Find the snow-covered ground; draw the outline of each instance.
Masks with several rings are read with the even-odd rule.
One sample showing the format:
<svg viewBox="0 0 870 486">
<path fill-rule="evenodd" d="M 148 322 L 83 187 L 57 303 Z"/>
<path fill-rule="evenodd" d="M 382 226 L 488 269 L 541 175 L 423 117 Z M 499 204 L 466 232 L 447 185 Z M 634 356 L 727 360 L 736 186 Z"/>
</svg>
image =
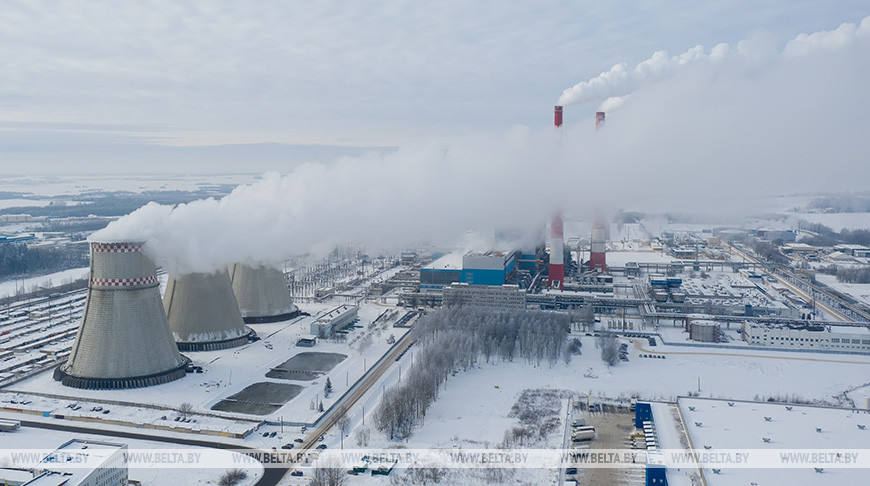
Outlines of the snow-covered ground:
<svg viewBox="0 0 870 486">
<path fill-rule="evenodd" d="M 321 339 L 314 348 L 300 348 L 295 345 L 299 338 L 309 335 L 309 327 L 314 317 L 304 317 L 285 322 L 251 325 L 263 340 L 237 348 L 215 351 L 186 353 L 195 363 L 204 368 L 204 374 L 192 373 L 177 381 L 143 389 L 121 390 L 74 390 L 54 381 L 50 372 L 45 372 L 9 387 L 11 391 L 43 393 L 71 398 L 43 404 L 62 414 L 68 402 L 83 399 L 123 401 L 132 404 L 147 404 L 158 409 L 114 406 L 113 418 L 146 423 L 160 423 L 160 417 L 167 414 L 164 407 L 177 408 L 183 402 L 191 403 L 194 411 L 256 420 L 267 419 L 311 423 L 322 413 L 311 406 L 316 399 L 327 409 L 372 366 L 392 346 L 387 341 L 391 334 L 398 340 L 408 329 L 400 328 L 356 329 L 349 334 L 348 343 L 327 342 Z M 274 412 L 265 416 L 211 411 L 213 405 L 253 384 L 258 382 L 291 383 L 304 387 L 301 393 Z M 311 381 L 289 380 L 266 378 L 267 372 L 298 353 L 309 352 L 340 353 L 349 356 L 327 374 Z M 386 308 L 375 304 L 365 304 L 359 311 L 360 325 L 367 327 Z M 302 308 L 312 314 L 336 304 L 304 304 Z M 200 427 L 220 427 L 220 420 L 200 417 Z M 329 398 L 322 396 L 327 375 L 333 384 L 333 392 Z M 370 345 L 360 347 L 364 335 L 371 335 Z"/>
<path fill-rule="evenodd" d="M 27 291 L 69 283 L 73 281 L 87 277 L 89 273 L 89 267 L 82 267 L 53 273 L 42 276 L 8 280 L 0 283 L 0 297 L 4 297 L 16 295 L 16 291 L 23 289 Z"/>
<path fill-rule="evenodd" d="M 829 227 L 833 230 L 837 232 L 843 229 L 866 229 L 870 228 L 870 213 L 789 213 L 791 215 L 813 223 L 819 223 Z"/>
<path fill-rule="evenodd" d="M 509 417 L 511 408 L 523 390 L 543 388 L 614 398 L 627 398 L 636 393 L 645 399 L 674 400 L 677 396 L 697 391 L 700 382 L 702 396 L 752 400 L 769 396 L 797 396 L 804 399 L 832 400 L 832 396 L 864 383 L 870 367 L 870 356 L 833 356 L 821 354 L 698 349 L 661 345 L 651 349 L 667 355 L 666 359 L 638 358 L 638 350 L 631 348 L 631 360 L 609 368 L 603 363 L 591 337 L 582 337 L 583 355 L 575 358 L 567 366 L 562 360 L 553 365 L 536 366 L 521 362 L 484 364 L 449 378 L 438 399 L 427 413 L 424 424 L 405 442 L 391 442 L 381 433 L 372 431 L 371 447 L 400 447 L 415 448 L 446 447 L 480 448 L 500 443 L 507 429 L 517 425 L 516 419 Z M 387 478 L 360 475 L 351 479 L 351 484 L 390 484 Z M 538 483 L 551 484 L 555 477 L 554 471 L 539 471 Z M 356 419 L 345 443 L 345 448 L 362 424 Z M 326 439 L 330 448 L 337 447 L 337 435 Z M 369 412 L 377 401 L 375 397 L 366 404 Z M 561 435 L 557 433 L 551 438 L 558 446 Z M 358 418 L 358 408 L 350 413 Z M 371 416 L 365 422 L 371 428 Z"/>
</svg>

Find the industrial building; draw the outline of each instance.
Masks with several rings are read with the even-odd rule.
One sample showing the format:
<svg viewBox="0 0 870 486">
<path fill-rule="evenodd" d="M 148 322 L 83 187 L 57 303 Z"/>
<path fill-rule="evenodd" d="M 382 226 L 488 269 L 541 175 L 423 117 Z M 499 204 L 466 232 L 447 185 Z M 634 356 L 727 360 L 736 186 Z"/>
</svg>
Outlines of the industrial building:
<svg viewBox="0 0 870 486">
<path fill-rule="evenodd" d="M 183 377 L 190 360 L 180 354 L 171 332 L 161 299 L 155 265 L 142 251 L 142 242 L 107 243 L 91 242 L 90 275 L 84 312 L 68 361 L 55 369 L 54 378 L 65 385 L 78 388 L 101 389 L 133 388 L 160 384 Z"/>
<path fill-rule="evenodd" d="M 163 303 L 173 335 L 181 351 L 200 351 L 224 349 L 246 344 L 255 335 L 254 331 L 246 327 L 234 294 L 227 269 L 223 268 L 214 273 L 195 273 L 169 278 L 163 298 Z"/>
<path fill-rule="evenodd" d="M 127 445 L 107 442 L 77 439 L 71 439 L 60 446 L 34 466 L 25 469 L 17 468 L 0 468 L 0 484 L 13 486 L 118 486 L 128 484 Z"/>
<path fill-rule="evenodd" d="M 548 287 L 554 289 L 562 290 L 565 276 L 564 263 L 564 245 L 563 214 L 560 212 L 553 215 L 551 222 L 550 255 L 548 275 Z"/>
<path fill-rule="evenodd" d="M 354 305 L 345 304 L 319 314 L 310 326 L 310 333 L 315 336 L 321 338 L 328 338 L 332 336 L 339 330 L 354 323 L 357 319 L 359 307 Z"/>
<path fill-rule="evenodd" d="M 711 321 L 700 321 L 694 320 L 689 323 L 689 339 L 694 341 L 716 343 L 720 341 L 721 328 L 719 324 Z"/>
<path fill-rule="evenodd" d="M 299 310 L 294 304 L 283 274 L 281 270 L 263 265 L 251 266 L 239 263 L 230 266 L 230 277 L 233 290 L 243 319 L 246 324 L 277 322 L 291 319 L 299 315 Z"/>
<path fill-rule="evenodd" d="M 766 241 L 774 241 L 779 240 L 785 243 L 794 243 L 796 240 L 796 233 L 792 230 L 758 229 L 760 230 L 756 230 L 756 237 Z"/>
<path fill-rule="evenodd" d="M 491 251 L 484 253 L 476 253 L 472 252 L 461 256 L 455 253 L 446 255 L 420 269 L 420 288 L 421 292 L 432 291 L 438 291 L 451 283 L 465 283 L 475 285 L 492 285 L 499 286 L 505 284 L 516 269 L 518 252 L 496 251 Z"/>
<path fill-rule="evenodd" d="M 526 294 L 524 290 L 515 285 L 474 285 L 462 283 L 454 283 L 443 288 L 443 302 L 445 306 L 454 306 L 463 305 L 501 309 L 526 309 Z"/>
<path fill-rule="evenodd" d="M 765 324 L 745 322 L 742 329 L 742 337 L 748 344 L 793 349 L 815 349 L 862 353 L 870 353 L 870 328 L 854 326 L 825 326 L 808 324 L 804 325 Z"/>
</svg>

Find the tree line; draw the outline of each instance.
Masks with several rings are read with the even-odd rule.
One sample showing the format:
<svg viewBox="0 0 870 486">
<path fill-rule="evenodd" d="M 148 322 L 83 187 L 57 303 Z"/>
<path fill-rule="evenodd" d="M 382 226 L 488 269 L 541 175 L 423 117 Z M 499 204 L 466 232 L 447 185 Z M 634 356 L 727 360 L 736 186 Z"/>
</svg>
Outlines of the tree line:
<svg viewBox="0 0 870 486">
<path fill-rule="evenodd" d="M 567 315 L 541 311 L 498 311 L 469 307 L 451 307 L 441 309 L 422 318 L 411 331 L 417 347 L 411 367 L 404 375 L 402 381 L 386 390 L 374 415 L 375 427 L 393 439 L 403 439 L 409 436 L 415 426 L 423 421 L 427 410 L 437 398 L 442 385 L 449 376 L 476 366 L 481 359 L 486 362 L 524 360 L 528 363 L 539 365 L 546 360 L 551 367 L 558 361 L 571 322 Z"/>
<path fill-rule="evenodd" d="M 23 243 L 0 243 L 0 279 L 11 276 L 40 272 L 50 272 L 85 266 L 89 264 L 86 245 L 67 247 L 29 247 Z"/>
</svg>

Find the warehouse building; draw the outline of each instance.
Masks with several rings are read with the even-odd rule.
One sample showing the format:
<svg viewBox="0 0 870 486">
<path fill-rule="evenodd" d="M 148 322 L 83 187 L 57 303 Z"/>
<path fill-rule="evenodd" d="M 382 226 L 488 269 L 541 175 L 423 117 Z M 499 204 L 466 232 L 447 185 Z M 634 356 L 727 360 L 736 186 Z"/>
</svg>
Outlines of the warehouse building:
<svg viewBox="0 0 870 486">
<path fill-rule="evenodd" d="M 864 327 L 840 326 L 791 325 L 760 324 L 745 322 L 742 331 L 743 338 L 748 344 L 791 349 L 815 349 L 862 353 L 870 353 L 870 330 Z"/>
<path fill-rule="evenodd" d="M 310 326 L 310 333 L 315 336 L 322 338 L 328 338 L 344 327 L 355 322 L 357 318 L 359 308 L 355 305 L 345 304 L 319 314 Z"/>
<path fill-rule="evenodd" d="M 455 283 L 444 287 L 443 292 L 443 302 L 445 306 L 455 306 L 459 305 L 503 309 L 526 309 L 526 293 L 516 285 L 474 285 L 462 283 Z"/>
</svg>

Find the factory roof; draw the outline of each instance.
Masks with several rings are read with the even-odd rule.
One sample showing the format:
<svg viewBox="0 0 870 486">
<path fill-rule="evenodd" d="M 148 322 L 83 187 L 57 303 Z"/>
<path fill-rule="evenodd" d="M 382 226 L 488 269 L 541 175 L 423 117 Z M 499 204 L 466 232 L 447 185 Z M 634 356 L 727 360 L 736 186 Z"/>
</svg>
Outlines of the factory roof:
<svg viewBox="0 0 870 486">
<path fill-rule="evenodd" d="M 464 255 L 460 253 L 451 253 L 443 256 L 423 267 L 426 270 L 461 270 Z"/>
</svg>

